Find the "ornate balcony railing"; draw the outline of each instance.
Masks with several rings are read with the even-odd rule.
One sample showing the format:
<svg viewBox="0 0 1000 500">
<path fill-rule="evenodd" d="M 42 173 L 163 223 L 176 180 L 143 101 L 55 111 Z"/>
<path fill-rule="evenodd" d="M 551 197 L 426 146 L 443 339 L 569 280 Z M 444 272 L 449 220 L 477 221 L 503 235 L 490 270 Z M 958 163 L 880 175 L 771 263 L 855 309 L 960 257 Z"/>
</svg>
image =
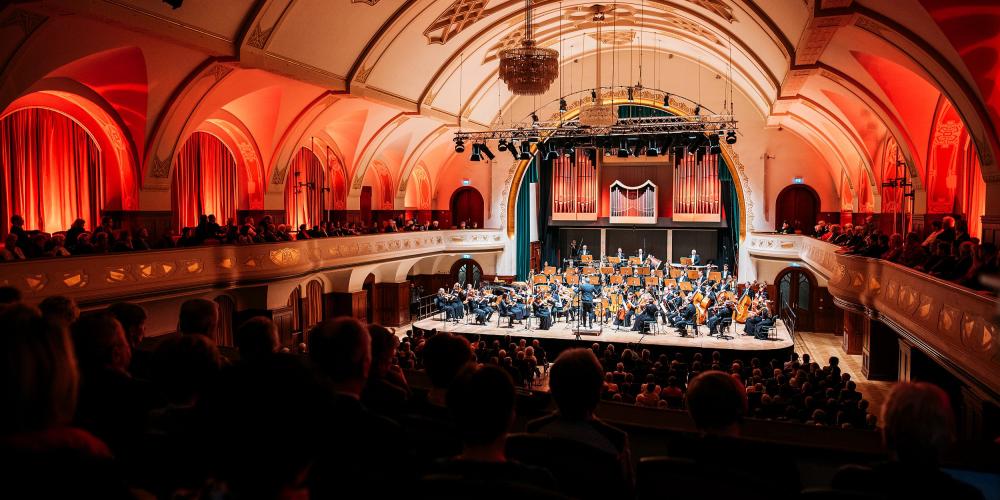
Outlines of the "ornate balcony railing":
<svg viewBox="0 0 1000 500">
<path fill-rule="evenodd" d="M 0 264 L 0 283 L 20 288 L 28 301 L 36 301 L 51 295 L 67 295 L 83 304 L 98 303 L 130 297 L 150 296 L 212 286 L 235 286 L 252 284 L 363 264 L 404 260 L 445 253 L 469 253 L 503 250 L 504 238 L 500 230 L 483 229 L 392 233 L 249 245 L 196 246 L 174 249 L 33 260 Z"/>
<path fill-rule="evenodd" d="M 753 233 L 748 238 L 748 250 L 751 256 L 796 259 L 827 278 L 829 291 L 840 306 L 862 312 L 887 324 L 908 340 L 939 361 L 966 374 L 968 379 L 979 382 L 996 394 L 1000 394 L 1000 342 L 998 338 L 997 299 L 958 285 L 903 266 L 882 260 L 838 253 L 837 246 L 805 236 Z"/>
</svg>

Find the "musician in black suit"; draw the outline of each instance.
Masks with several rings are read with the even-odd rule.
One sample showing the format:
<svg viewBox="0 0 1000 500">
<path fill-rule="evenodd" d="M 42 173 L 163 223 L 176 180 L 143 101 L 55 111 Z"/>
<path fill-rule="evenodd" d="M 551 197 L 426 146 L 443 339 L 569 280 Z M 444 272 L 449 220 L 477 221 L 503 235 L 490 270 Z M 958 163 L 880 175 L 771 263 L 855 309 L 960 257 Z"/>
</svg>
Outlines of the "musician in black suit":
<svg viewBox="0 0 1000 500">
<path fill-rule="evenodd" d="M 582 310 L 581 324 L 585 327 L 591 327 L 593 323 L 594 307 L 594 300 L 599 292 L 598 288 L 593 285 L 589 282 L 589 275 L 582 278 L 582 283 L 579 287 L 580 299 Z"/>
<path fill-rule="evenodd" d="M 679 314 L 673 318 L 672 324 L 678 327 L 678 332 L 680 336 L 684 337 L 688 336 L 684 325 L 694 325 L 695 319 L 697 312 L 696 308 L 691 301 L 686 301 L 679 310 Z"/>
<path fill-rule="evenodd" d="M 590 251 L 588 250 L 587 245 L 582 245 L 581 250 L 580 248 L 579 255 L 581 256 L 586 255 L 590 255 Z"/>
<path fill-rule="evenodd" d="M 617 250 L 616 257 L 622 262 L 626 261 L 626 257 L 621 247 L 620 246 Z"/>
<path fill-rule="evenodd" d="M 550 330 L 552 323 L 552 311 L 547 301 L 540 301 L 535 308 L 535 315 L 539 318 L 541 330 Z"/>
<path fill-rule="evenodd" d="M 636 317 L 632 327 L 633 331 L 645 332 L 649 323 L 655 323 L 658 310 L 652 300 L 646 300 L 642 305 L 640 312 Z"/>
<path fill-rule="evenodd" d="M 646 255 L 643 249 L 639 248 L 637 253 L 640 263 L 645 261 Z"/>
<path fill-rule="evenodd" d="M 697 265 L 701 265 L 701 259 L 696 250 L 692 249 L 690 258 L 691 260 L 691 264 L 697 266 Z"/>
<path fill-rule="evenodd" d="M 718 305 L 718 308 L 714 308 L 712 313 L 707 320 L 706 323 L 709 328 L 708 336 L 721 335 L 721 324 L 724 319 L 728 318 L 732 318 L 734 311 L 734 305 L 730 300 Z"/>
</svg>

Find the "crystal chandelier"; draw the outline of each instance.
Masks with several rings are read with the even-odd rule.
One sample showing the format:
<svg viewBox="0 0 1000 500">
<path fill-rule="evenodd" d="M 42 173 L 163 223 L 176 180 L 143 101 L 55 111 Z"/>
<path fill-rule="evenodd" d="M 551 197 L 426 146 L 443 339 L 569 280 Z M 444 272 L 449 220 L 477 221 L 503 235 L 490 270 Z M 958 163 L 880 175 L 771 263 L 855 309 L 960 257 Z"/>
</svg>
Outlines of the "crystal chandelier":
<svg viewBox="0 0 1000 500">
<path fill-rule="evenodd" d="M 559 67 L 559 53 L 555 50 L 537 47 L 532 37 L 532 0 L 525 0 L 525 34 L 520 46 L 501 50 L 499 57 L 499 75 L 511 92 L 517 95 L 542 95 L 558 77 Z"/>
</svg>

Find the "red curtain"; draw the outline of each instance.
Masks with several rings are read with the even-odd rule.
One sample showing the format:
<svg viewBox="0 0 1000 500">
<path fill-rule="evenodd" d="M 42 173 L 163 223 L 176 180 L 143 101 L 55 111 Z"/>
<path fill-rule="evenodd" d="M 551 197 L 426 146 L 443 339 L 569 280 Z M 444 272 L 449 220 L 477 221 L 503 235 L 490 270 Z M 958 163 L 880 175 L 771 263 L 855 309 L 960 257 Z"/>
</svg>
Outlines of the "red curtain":
<svg viewBox="0 0 1000 500">
<path fill-rule="evenodd" d="M 195 132 L 185 143 L 177 156 L 173 184 L 173 206 L 178 228 L 196 226 L 200 215 L 215 214 L 219 224 L 225 224 L 228 218 L 235 218 L 237 209 L 237 167 L 232 153 L 216 136 L 203 132 Z"/>
<path fill-rule="evenodd" d="M 92 227 L 98 223 L 104 199 L 100 150 L 84 128 L 68 117 L 55 111 L 41 108 L 30 108 L 17 111 L 0 120 L 0 162 L 3 168 L 3 177 L 0 183 L 0 222 L 5 234 L 9 227 L 9 218 L 16 213 L 25 219 L 25 228 L 54 232 L 68 229 L 76 218 L 84 218 Z"/>
<path fill-rule="evenodd" d="M 322 189 L 325 185 L 322 165 L 314 153 L 307 148 L 301 148 L 293 159 L 286 177 L 285 204 L 288 223 L 291 229 L 297 229 L 299 225 L 306 224 L 311 227 L 320 223 L 322 209 Z"/>
</svg>

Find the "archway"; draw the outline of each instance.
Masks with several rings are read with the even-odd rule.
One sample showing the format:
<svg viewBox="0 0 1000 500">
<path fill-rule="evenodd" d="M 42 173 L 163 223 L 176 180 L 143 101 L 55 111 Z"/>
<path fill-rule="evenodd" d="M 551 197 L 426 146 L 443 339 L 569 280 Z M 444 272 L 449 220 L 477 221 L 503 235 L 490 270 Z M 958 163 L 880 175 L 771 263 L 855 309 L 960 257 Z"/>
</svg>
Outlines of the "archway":
<svg viewBox="0 0 1000 500">
<path fill-rule="evenodd" d="M 105 199 L 102 151 L 94 138 L 84 126 L 66 114 L 51 109 L 37 108 L 24 108 L 6 115 L 0 122 L 0 163 L 3 167 L 3 177 L 0 181 L 0 220 L 5 234 L 8 230 L 11 215 L 21 215 L 25 222 L 25 228 L 51 232 L 67 230 L 76 218 L 84 218 L 92 227 L 98 225 Z M 66 242 L 71 246 L 76 242 Z"/>
<path fill-rule="evenodd" d="M 458 227 L 461 222 L 465 222 L 468 228 L 474 226 L 482 228 L 484 221 L 484 199 L 477 189 L 469 186 L 465 186 L 458 189 L 452 194 L 450 202 L 451 222 L 452 227 Z"/>
<path fill-rule="evenodd" d="M 453 283 L 457 283 L 464 288 L 469 284 L 472 284 L 474 288 L 479 288 L 483 275 L 482 267 L 479 263 L 472 259 L 461 259 L 454 264 L 451 269 L 450 274 Z"/>
<path fill-rule="evenodd" d="M 207 132 L 197 131 L 191 135 L 177 155 L 172 184 L 172 209 L 178 229 L 197 225 L 199 216 L 211 214 L 216 215 L 218 224 L 223 224 L 230 218 L 236 219 L 238 204 L 238 177 L 236 160 L 232 152 L 218 137 Z"/>
<path fill-rule="evenodd" d="M 818 286 L 815 277 L 808 270 L 797 267 L 790 267 L 783 270 L 776 276 L 775 283 L 777 291 L 777 311 L 788 309 L 795 315 L 795 330 L 800 331 L 812 331 L 814 327 L 814 316 L 817 310 Z"/>
<path fill-rule="evenodd" d="M 810 234 L 815 226 L 820 208 L 820 197 L 812 187 L 802 184 L 794 184 L 785 187 L 778 195 L 775 202 L 775 228 L 779 229 L 785 220 L 794 227 L 796 231 L 800 231 L 805 234 Z"/>
</svg>

